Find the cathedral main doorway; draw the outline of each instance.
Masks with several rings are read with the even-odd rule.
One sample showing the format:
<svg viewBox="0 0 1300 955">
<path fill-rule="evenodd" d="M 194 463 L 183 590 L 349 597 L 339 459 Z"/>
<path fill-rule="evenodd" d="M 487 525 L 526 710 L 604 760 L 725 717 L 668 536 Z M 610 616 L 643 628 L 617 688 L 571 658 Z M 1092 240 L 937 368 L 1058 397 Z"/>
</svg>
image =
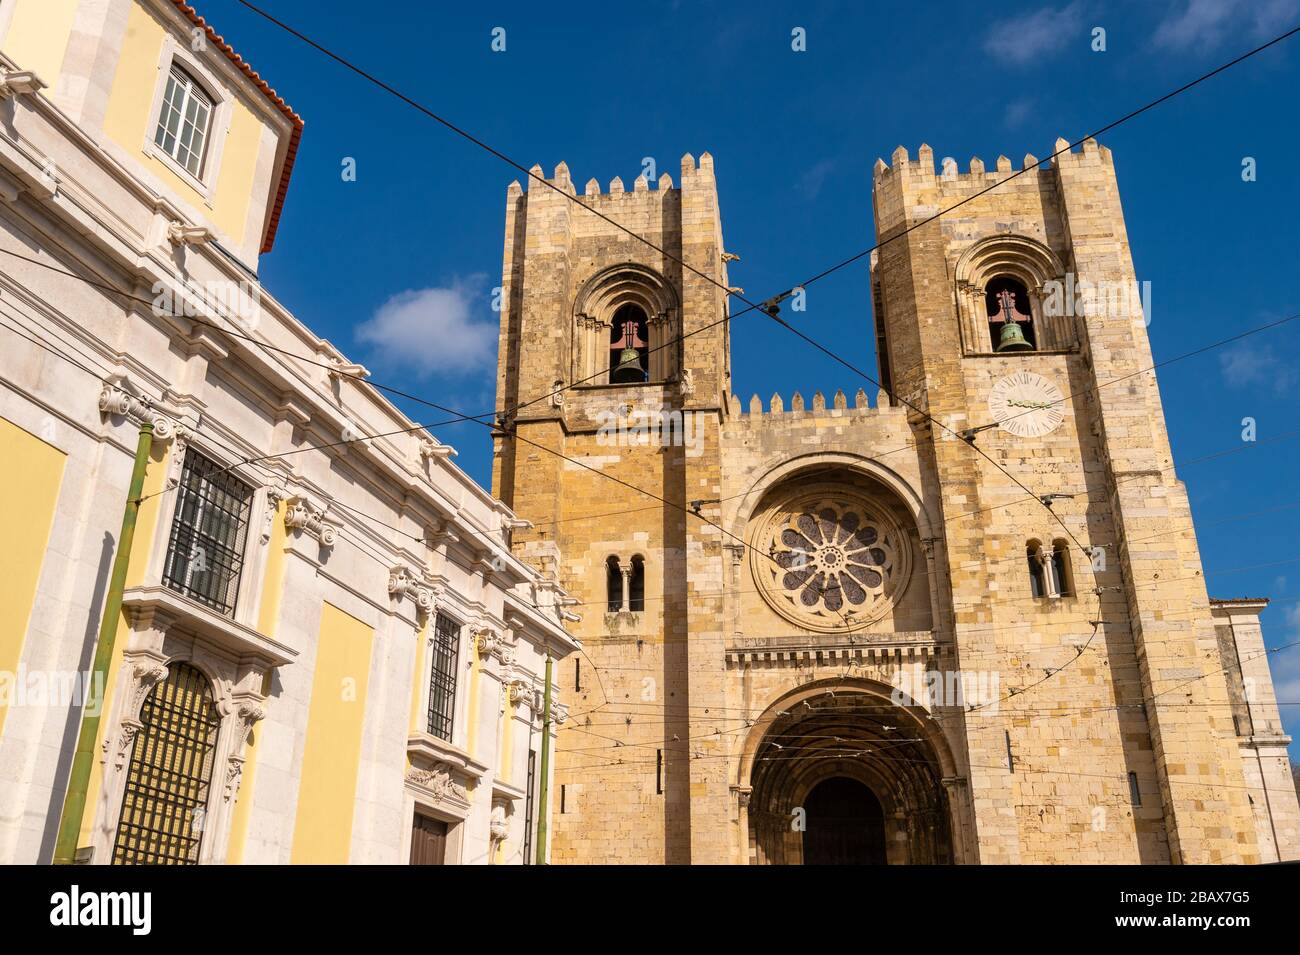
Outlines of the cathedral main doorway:
<svg viewBox="0 0 1300 955">
<path fill-rule="evenodd" d="M 755 725 L 739 780 L 741 790 L 748 788 L 746 816 L 749 862 L 760 864 L 943 864 L 954 861 L 951 807 L 942 781 L 946 772 L 939 751 L 943 746 L 925 717 L 874 693 L 855 691 L 838 682 L 834 687 L 801 689 L 773 707 Z"/>
<path fill-rule="evenodd" d="M 839 865 L 886 864 L 884 816 L 879 800 L 865 785 L 850 777 L 832 777 L 821 782 L 810 792 L 805 802 L 806 817 L 803 838 L 803 861 L 805 865 Z"/>
</svg>

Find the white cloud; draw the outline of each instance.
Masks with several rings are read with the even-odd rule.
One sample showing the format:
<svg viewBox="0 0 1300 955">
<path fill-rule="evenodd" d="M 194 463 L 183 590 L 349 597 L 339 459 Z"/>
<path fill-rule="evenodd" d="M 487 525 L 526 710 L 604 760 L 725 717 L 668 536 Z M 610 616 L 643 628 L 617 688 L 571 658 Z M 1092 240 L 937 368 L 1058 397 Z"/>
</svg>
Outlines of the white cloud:
<svg viewBox="0 0 1300 955">
<path fill-rule="evenodd" d="M 355 336 L 357 341 L 370 347 L 369 360 L 377 366 L 411 371 L 423 379 L 432 375 L 458 377 L 474 374 L 495 365 L 498 328 L 496 321 L 475 321 L 474 313 L 489 312 L 490 299 L 483 276 L 477 275 L 464 279 L 455 279 L 449 287 L 436 287 L 403 291 L 392 296 L 378 308 L 372 318 L 356 327 Z"/>
<path fill-rule="evenodd" d="M 1078 38 L 1082 19 L 1082 3 L 1077 0 L 1063 8 L 1046 7 L 1034 12 L 996 22 L 986 34 L 982 45 L 994 62 L 985 65 L 992 67 L 1001 64 L 1021 66 L 1028 65 L 1061 48 L 1072 38 Z"/>
<path fill-rule="evenodd" d="M 1035 101 L 1033 97 L 1020 97 L 1007 105 L 1004 115 L 1004 124 L 1009 128 L 1013 129 L 1023 126 L 1034 114 Z"/>
<path fill-rule="evenodd" d="M 1297 384 L 1300 378 L 1291 363 L 1278 357 L 1277 353 L 1247 342 L 1227 350 L 1219 355 L 1220 370 L 1226 385 L 1235 388 L 1261 388 L 1279 395 L 1289 393 Z"/>
<path fill-rule="evenodd" d="M 799 181 L 799 189 L 806 199 L 814 200 L 820 192 L 828 176 L 836 164 L 835 160 L 829 159 L 824 159 L 819 161 L 803 173 Z"/>
<path fill-rule="evenodd" d="M 1253 0 L 1248 5 L 1236 0 L 1188 0 L 1174 6 L 1157 27 L 1154 42 L 1156 46 L 1175 51 L 1208 51 L 1220 45 L 1223 41 L 1244 36 L 1254 40 L 1267 39 L 1293 25 L 1300 10 L 1300 0 Z"/>
</svg>

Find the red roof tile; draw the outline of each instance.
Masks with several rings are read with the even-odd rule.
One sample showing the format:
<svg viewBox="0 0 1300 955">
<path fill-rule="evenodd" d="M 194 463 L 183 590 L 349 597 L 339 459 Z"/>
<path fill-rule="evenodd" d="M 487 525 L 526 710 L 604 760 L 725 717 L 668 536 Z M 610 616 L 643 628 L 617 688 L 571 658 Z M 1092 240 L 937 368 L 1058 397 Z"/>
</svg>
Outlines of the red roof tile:
<svg viewBox="0 0 1300 955">
<path fill-rule="evenodd" d="M 261 252 L 266 253 L 272 249 L 302 133 L 304 121 L 234 49 L 184 0 L 172 0 L 178 10 L 194 24 L 204 30 L 209 40 L 213 43 L 240 69 L 293 125 L 272 210 L 265 229 Z"/>
</svg>

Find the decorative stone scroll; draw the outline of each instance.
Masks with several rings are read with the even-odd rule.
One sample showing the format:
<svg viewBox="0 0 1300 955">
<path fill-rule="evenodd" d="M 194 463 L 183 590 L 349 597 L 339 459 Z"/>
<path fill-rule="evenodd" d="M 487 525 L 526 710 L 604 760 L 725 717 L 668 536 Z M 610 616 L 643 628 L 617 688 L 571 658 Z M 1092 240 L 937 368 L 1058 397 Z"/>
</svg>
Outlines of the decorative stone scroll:
<svg viewBox="0 0 1300 955">
<path fill-rule="evenodd" d="M 223 793 L 223 797 L 226 802 L 232 801 L 238 791 L 244 763 L 244 749 L 248 736 L 254 725 L 265 717 L 265 707 L 261 701 L 250 698 L 239 703 L 236 707 L 232 722 L 234 733 L 231 751 L 227 759 L 227 770 Z"/>
<path fill-rule="evenodd" d="M 285 516 L 285 524 L 288 529 L 302 531 L 317 539 L 323 547 L 332 548 L 336 541 L 338 530 L 334 525 L 325 521 L 325 505 L 319 505 L 303 493 L 291 497 Z"/>
<path fill-rule="evenodd" d="M 113 383 L 105 383 L 99 398 L 98 405 L 102 415 L 117 415 L 139 424 L 147 421 L 153 425 L 153 441 L 166 442 L 178 436 L 184 437 L 188 431 L 171 417 L 156 410 L 148 397 L 134 395 Z"/>
<path fill-rule="evenodd" d="M 398 565 L 391 569 L 388 584 L 388 594 L 399 601 L 404 597 L 410 597 L 422 614 L 429 615 L 436 613 L 438 593 L 436 589 L 420 581 L 414 571 L 405 565 Z"/>
<path fill-rule="evenodd" d="M 114 770 L 122 770 L 128 760 L 135 738 L 143 726 L 138 716 L 145 700 L 154 687 L 166 679 L 169 672 L 167 667 L 161 660 L 151 657 L 143 657 L 127 663 L 123 669 L 128 681 L 126 688 L 126 702 L 115 739 L 113 734 L 106 734 L 102 744 L 101 762 L 107 762 L 111 755 Z"/>
</svg>

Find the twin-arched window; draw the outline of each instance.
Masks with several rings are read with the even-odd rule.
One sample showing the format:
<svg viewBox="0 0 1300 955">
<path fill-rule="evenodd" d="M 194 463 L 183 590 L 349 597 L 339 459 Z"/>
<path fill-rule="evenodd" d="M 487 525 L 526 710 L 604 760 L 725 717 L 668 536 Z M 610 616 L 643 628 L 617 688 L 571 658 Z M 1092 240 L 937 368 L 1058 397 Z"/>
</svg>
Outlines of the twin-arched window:
<svg viewBox="0 0 1300 955">
<path fill-rule="evenodd" d="M 1028 541 L 1026 548 L 1026 557 L 1031 595 L 1036 598 L 1058 598 L 1074 595 L 1074 585 L 1068 543 L 1062 539 L 1057 539 L 1047 548 L 1038 540 Z"/>
<path fill-rule="evenodd" d="M 638 554 L 633 556 L 625 566 L 617 555 L 608 556 L 606 563 L 607 603 L 607 613 L 643 612 L 645 603 L 645 564 L 643 556 Z"/>
</svg>

